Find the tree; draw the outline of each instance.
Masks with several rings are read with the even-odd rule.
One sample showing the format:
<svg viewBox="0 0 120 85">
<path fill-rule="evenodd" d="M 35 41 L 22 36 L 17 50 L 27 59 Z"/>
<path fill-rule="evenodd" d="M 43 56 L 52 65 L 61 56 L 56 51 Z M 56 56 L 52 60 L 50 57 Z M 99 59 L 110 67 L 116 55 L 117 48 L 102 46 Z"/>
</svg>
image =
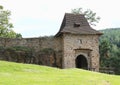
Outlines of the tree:
<svg viewBox="0 0 120 85">
<path fill-rule="evenodd" d="M 83 10 L 82 8 L 75 8 L 77 9 L 72 9 L 71 12 L 75 14 L 84 14 L 90 25 L 96 26 L 96 23 L 98 23 L 100 19 L 100 17 L 95 15 L 97 14 L 92 11 L 93 10 L 88 9 L 84 11 Z"/>
<path fill-rule="evenodd" d="M 110 43 L 107 39 L 104 39 L 100 40 L 100 47 L 99 45 L 100 51 L 100 63 L 101 67 L 108 67 L 109 65 L 109 64 L 108 60 L 110 56 L 110 52 L 112 47 Z"/>
<path fill-rule="evenodd" d="M 105 34 L 101 36 L 100 41 L 100 63 L 101 67 L 108 67 L 109 65 L 110 68 L 114 68 L 114 70 L 115 74 L 119 74 L 120 76 L 120 28 L 113 28 L 115 29 L 111 28 L 113 29 L 108 29 L 102 30 L 100 31 L 104 33 Z"/>
<path fill-rule="evenodd" d="M 0 37 L 14 38 L 18 38 L 19 37 L 19 38 L 23 36 L 20 34 L 15 33 L 12 29 L 13 28 L 13 24 L 9 22 L 11 13 L 9 10 L 4 10 L 3 6 L 0 6 Z M 20 36 L 18 36 L 18 35 L 19 35 Z"/>
</svg>

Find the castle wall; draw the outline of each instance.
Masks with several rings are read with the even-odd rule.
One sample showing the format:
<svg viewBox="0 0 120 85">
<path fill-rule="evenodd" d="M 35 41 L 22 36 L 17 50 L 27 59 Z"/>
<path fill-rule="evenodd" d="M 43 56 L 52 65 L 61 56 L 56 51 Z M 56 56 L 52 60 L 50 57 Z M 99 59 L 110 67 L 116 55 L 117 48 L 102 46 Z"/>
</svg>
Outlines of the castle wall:
<svg viewBox="0 0 120 85">
<path fill-rule="evenodd" d="M 98 41 L 99 36 L 97 35 L 82 35 L 68 34 L 64 34 L 63 37 L 64 47 L 63 45 L 64 49 L 64 57 L 63 61 L 64 59 L 63 66 L 65 68 L 72 68 L 76 67 L 75 64 L 75 60 L 77 56 L 77 54 L 82 54 L 83 55 L 87 58 L 87 60 L 91 61 L 89 62 L 88 63 L 90 68 L 95 68 L 96 71 L 100 70 L 99 69 L 99 46 L 98 48 L 99 44 L 99 39 Z M 79 53 L 78 52 L 77 53 L 75 49 L 81 49 L 84 48 L 84 51 L 80 50 L 79 51 Z M 85 49 L 89 49 L 91 50 L 90 53 L 89 52 L 89 50 L 85 50 Z M 88 52 L 90 54 L 87 54 L 87 53 Z"/>
<path fill-rule="evenodd" d="M 52 37 L 42 37 L 38 38 L 30 38 L 14 39 L 4 38 L 0 38 L 0 46 L 6 47 L 19 46 L 23 46 L 31 48 L 34 50 L 32 53 L 33 54 L 29 54 L 25 52 L 22 52 L 18 51 L 18 52 L 6 50 L 4 51 L 5 50 L 0 50 L 0 59 L 3 60 L 18 62 L 23 63 L 31 63 L 35 64 L 44 65 L 56 67 L 62 68 L 62 46 L 63 48 L 62 44 L 62 40 L 59 36 L 58 38 Z M 44 50 L 45 49 L 47 50 Z"/>
<path fill-rule="evenodd" d="M 26 63 L 33 63 L 41 65 L 45 65 L 50 66 L 62 68 L 74 68 L 76 67 L 75 62 L 75 58 L 76 60 L 77 56 L 81 55 L 85 56 L 88 62 L 88 67 L 91 68 L 95 68 L 96 71 L 100 70 L 99 69 L 99 39 L 98 41 L 99 36 L 97 35 L 85 35 L 67 34 L 63 34 L 63 36 L 57 37 L 49 37 L 31 38 L 14 39 L 4 38 L 0 38 L 0 46 L 8 47 L 15 46 L 25 46 L 31 48 L 35 50 L 33 58 L 26 58 L 25 54 L 23 53 L 17 52 L 19 53 L 10 53 L 6 52 L 5 54 L 2 52 L 0 52 L 0 59 L 11 61 Z M 50 52 L 46 51 L 47 52 L 41 52 L 41 51 L 46 48 L 50 48 L 54 50 L 55 51 Z M 17 54 L 16 55 L 12 55 L 15 54 Z M 16 56 L 17 55 L 17 57 L 13 57 Z"/>
<path fill-rule="evenodd" d="M 0 46 L 8 47 L 15 46 L 25 46 L 35 49 L 35 51 L 37 51 L 41 50 L 45 48 L 51 48 L 55 50 L 55 51 L 59 51 L 63 49 L 62 48 L 61 38 L 49 37 L 42 37 L 38 38 L 29 38 L 15 39 L 4 38 L 0 38 Z"/>
</svg>

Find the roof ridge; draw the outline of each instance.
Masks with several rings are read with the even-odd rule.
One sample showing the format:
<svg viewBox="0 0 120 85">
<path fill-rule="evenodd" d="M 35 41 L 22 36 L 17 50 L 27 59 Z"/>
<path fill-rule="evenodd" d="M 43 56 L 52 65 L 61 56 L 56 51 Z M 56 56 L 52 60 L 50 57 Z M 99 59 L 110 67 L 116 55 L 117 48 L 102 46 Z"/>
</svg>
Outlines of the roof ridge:
<svg viewBox="0 0 120 85">
<path fill-rule="evenodd" d="M 65 13 L 65 15 L 69 14 L 70 15 L 83 15 L 84 16 L 86 14 L 82 14 L 74 13 Z"/>
</svg>

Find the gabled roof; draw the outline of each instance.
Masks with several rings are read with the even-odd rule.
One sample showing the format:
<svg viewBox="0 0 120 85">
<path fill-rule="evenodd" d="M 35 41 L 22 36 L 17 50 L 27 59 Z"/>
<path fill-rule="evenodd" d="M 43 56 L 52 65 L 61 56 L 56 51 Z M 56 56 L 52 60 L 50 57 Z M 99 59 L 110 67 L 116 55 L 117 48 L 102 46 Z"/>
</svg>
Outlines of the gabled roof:
<svg viewBox="0 0 120 85">
<path fill-rule="evenodd" d="M 100 35 L 103 33 L 99 33 L 101 32 L 95 30 L 91 28 L 87 20 L 84 16 L 83 14 L 76 14 L 66 13 L 65 15 L 62 23 L 59 31 L 55 36 L 58 36 L 63 33 L 79 34 L 96 34 Z"/>
</svg>

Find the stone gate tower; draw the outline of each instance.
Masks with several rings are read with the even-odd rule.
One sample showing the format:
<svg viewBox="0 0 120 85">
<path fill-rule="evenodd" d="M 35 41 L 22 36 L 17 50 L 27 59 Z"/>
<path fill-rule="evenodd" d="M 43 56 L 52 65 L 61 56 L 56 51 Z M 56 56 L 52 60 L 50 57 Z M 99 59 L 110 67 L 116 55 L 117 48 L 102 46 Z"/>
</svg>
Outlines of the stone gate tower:
<svg viewBox="0 0 120 85">
<path fill-rule="evenodd" d="M 85 15 L 77 14 L 72 14 L 66 13 L 65 15 L 59 31 L 55 36 L 58 37 L 62 38 L 62 48 L 63 52 L 62 63 L 62 67 L 65 68 L 75 68 L 75 67 L 84 69 L 88 69 L 92 70 L 99 71 L 99 38 L 102 33 L 99 32 L 91 28 L 88 22 L 84 16 Z"/>
</svg>

